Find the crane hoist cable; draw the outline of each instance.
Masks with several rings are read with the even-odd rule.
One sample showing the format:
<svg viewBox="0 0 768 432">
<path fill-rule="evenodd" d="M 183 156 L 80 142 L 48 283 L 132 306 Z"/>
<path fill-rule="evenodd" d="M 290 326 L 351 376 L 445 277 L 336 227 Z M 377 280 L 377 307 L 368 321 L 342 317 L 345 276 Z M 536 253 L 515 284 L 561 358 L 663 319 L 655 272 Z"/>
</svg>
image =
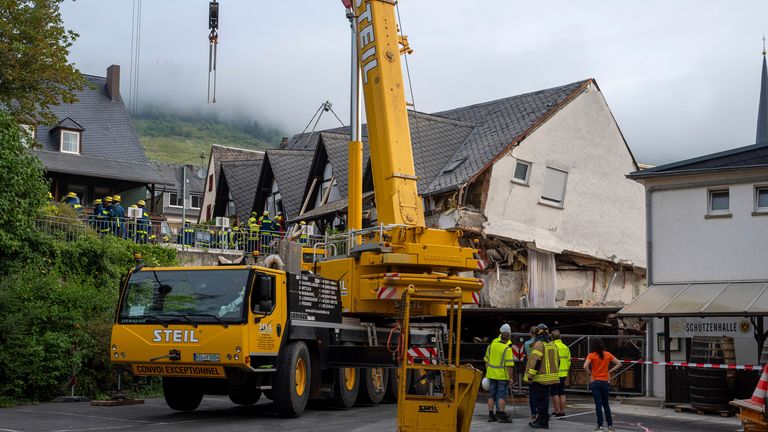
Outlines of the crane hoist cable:
<svg viewBox="0 0 768 432">
<path fill-rule="evenodd" d="M 209 27 L 210 31 L 209 36 L 209 59 L 208 92 L 208 103 L 216 103 L 216 69 L 217 57 L 218 35 L 219 13 L 219 2 L 215 0 L 210 2 L 209 3 Z M 211 94 L 211 81 L 213 81 L 213 91 Z"/>
</svg>

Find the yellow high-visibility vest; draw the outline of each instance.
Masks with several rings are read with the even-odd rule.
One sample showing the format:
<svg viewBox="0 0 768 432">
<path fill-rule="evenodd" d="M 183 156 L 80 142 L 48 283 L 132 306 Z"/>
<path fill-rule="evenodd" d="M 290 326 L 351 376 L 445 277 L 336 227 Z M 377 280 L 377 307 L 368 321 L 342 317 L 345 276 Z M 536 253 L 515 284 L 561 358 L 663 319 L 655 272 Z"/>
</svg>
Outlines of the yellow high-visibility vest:
<svg viewBox="0 0 768 432">
<path fill-rule="evenodd" d="M 486 377 L 490 379 L 501 380 L 509 380 L 510 378 L 506 368 L 514 367 L 514 357 L 510 340 L 505 343 L 501 342 L 500 337 L 496 337 L 487 348 L 484 360 L 487 364 Z"/>
</svg>

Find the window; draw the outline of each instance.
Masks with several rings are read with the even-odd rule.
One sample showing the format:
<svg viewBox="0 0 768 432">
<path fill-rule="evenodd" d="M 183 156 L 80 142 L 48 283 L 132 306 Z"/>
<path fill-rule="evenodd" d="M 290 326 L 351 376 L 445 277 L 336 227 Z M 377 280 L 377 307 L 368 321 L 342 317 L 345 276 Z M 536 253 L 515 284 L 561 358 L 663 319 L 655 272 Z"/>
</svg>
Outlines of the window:
<svg viewBox="0 0 768 432">
<path fill-rule="evenodd" d="M 60 146 L 61 152 L 66 153 L 80 154 L 80 132 L 71 131 L 65 130 L 61 130 L 61 137 Z"/>
<path fill-rule="evenodd" d="M 327 203 L 333 202 L 341 198 L 337 183 L 334 176 L 332 167 L 329 161 L 327 162 L 324 169 L 323 179 L 316 199 L 315 207 L 318 207 Z"/>
<path fill-rule="evenodd" d="M 210 174 L 208 178 L 208 190 L 209 192 L 213 190 L 213 174 Z"/>
<path fill-rule="evenodd" d="M 760 187 L 755 187 L 755 212 L 768 212 L 768 186 L 764 186 Z"/>
<path fill-rule="evenodd" d="M 169 193 L 169 201 L 168 205 L 171 207 L 179 207 L 179 208 L 183 207 L 183 202 L 177 193 Z"/>
<path fill-rule="evenodd" d="M 568 172 L 549 167 L 547 167 L 546 170 L 544 186 L 540 202 L 546 204 L 553 204 L 562 207 L 565 193 Z"/>
<path fill-rule="evenodd" d="M 206 210 L 206 220 L 211 220 L 212 216 L 212 205 L 210 204 L 208 204 Z"/>
<path fill-rule="evenodd" d="M 513 176 L 513 182 L 526 185 L 528 184 L 530 172 L 531 164 L 524 161 L 518 160 L 516 164 Z"/>
<path fill-rule="evenodd" d="M 190 195 L 191 205 L 190 203 L 190 208 L 195 209 L 200 209 L 202 206 L 202 196 L 200 195 Z"/>
<path fill-rule="evenodd" d="M 709 191 L 709 199 L 708 214 L 713 215 L 725 215 L 730 214 L 729 205 L 729 189 L 715 189 Z"/>
<path fill-rule="evenodd" d="M 265 210 L 267 210 L 273 217 L 277 215 L 282 209 L 282 200 L 280 192 L 277 184 L 275 180 L 273 179 L 270 193 L 267 198 L 266 206 Z"/>
</svg>

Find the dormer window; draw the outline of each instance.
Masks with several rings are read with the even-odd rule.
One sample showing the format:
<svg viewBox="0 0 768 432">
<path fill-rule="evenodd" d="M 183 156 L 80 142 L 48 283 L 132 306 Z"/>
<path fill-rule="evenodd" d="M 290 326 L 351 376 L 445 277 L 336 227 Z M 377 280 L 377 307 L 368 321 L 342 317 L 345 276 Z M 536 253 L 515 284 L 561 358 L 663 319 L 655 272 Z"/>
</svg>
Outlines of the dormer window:
<svg viewBox="0 0 768 432">
<path fill-rule="evenodd" d="M 80 143 L 81 133 L 76 131 L 65 130 L 61 129 L 60 147 L 60 151 L 64 153 L 80 154 Z"/>
<path fill-rule="evenodd" d="M 51 129 L 51 134 L 58 137 L 60 148 L 60 152 L 71 154 L 80 154 L 82 149 L 81 146 L 81 139 L 83 130 L 83 127 L 68 117 L 64 119 Z"/>
</svg>

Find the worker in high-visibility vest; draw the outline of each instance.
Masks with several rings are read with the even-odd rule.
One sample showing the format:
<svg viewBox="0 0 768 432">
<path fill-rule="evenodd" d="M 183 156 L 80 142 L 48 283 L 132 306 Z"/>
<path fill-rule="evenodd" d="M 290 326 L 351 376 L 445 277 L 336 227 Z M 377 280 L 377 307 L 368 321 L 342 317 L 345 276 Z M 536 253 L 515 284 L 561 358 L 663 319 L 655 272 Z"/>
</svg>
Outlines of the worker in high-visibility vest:
<svg viewBox="0 0 768 432">
<path fill-rule="evenodd" d="M 248 224 L 249 229 L 246 252 L 252 252 L 258 249 L 259 237 L 261 226 L 256 218 L 253 217 L 249 219 Z"/>
<path fill-rule="evenodd" d="M 103 200 L 104 206 L 102 212 L 102 220 L 100 233 L 104 236 L 113 232 L 114 221 L 112 219 L 113 204 L 113 200 L 112 196 L 106 196 Z"/>
<path fill-rule="evenodd" d="M 303 220 L 299 223 L 301 231 L 301 232 L 299 240 L 299 243 L 303 245 L 308 245 L 309 241 L 309 228 L 304 220 Z"/>
<path fill-rule="evenodd" d="M 509 325 L 505 323 L 500 327 L 500 335 L 487 347 L 484 359 L 486 367 L 486 377 L 489 381 L 489 396 L 488 398 L 489 422 L 510 423 L 511 420 L 505 410 L 506 399 L 509 386 L 513 380 L 514 355 L 511 346 L 511 329 Z M 497 409 L 494 414 L 494 407 Z"/>
<path fill-rule="evenodd" d="M 137 202 L 137 206 L 141 211 L 141 215 L 137 222 L 137 242 L 142 244 L 146 243 L 150 235 L 150 229 L 151 227 L 149 218 L 149 214 L 146 209 L 146 203 L 144 200 L 140 200 Z"/>
<path fill-rule="evenodd" d="M 551 341 L 546 324 L 538 324 L 535 342 L 531 345 L 531 350 L 524 379 L 531 387 L 531 395 L 533 396 L 537 414 L 537 418 L 528 424 L 532 428 L 549 429 L 549 401 L 550 387 L 559 383 L 559 355 L 556 345 Z"/>
<path fill-rule="evenodd" d="M 565 416 L 566 401 L 565 390 L 565 382 L 568 376 L 571 363 L 571 353 L 569 348 L 561 339 L 561 335 L 559 330 L 552 330 L 551 337 L 558 351 L 559 357 L 559 383 L 551 387 L 551 395 L 554 407 L 553 414 L 558 417 Z"/>
</svg>

